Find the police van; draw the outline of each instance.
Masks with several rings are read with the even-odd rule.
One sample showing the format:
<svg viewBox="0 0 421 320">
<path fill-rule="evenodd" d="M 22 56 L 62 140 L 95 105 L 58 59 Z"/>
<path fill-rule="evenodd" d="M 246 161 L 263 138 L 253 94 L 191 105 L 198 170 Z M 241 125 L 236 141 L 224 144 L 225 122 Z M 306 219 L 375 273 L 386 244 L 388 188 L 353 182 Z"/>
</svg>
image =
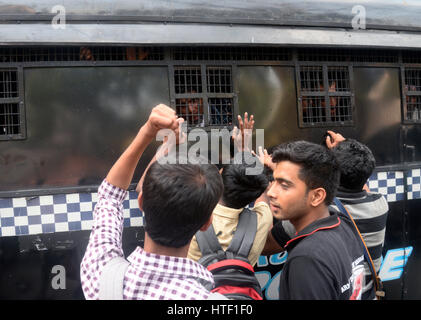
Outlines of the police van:
<svg viewBox="0 0 421 320">
<path fill-rule="evenodd" d="M 2 1 L 0 10 L 0 299 L 84 299 L 80 284 L 79 267 L 87 245 L 93 222 L 92 212 L 97 200 L 97 188 L 108 171 L 156 104 L 165 102 L 186 119 L 189 128 L 232 128 L 238 115 L 247 112 L 256 116 L 255 128 L 264 129 L 265 148 L 290 140 L 303 139 L 320 143 L 326 131 L 331 130 L 367 144 L 376 156 L 377 168 L 367 183 L 370 189 L 385 195 L 390 207 L 380 273 L 388 300 L 421 299 L 421 180 L 421 21 L 421 5 L 416 1 L 362 1 L 359 6 L 343 0 L 300 2 L 291 0 L 266 1 L 166 1 L 160 0 L 96 1 L 74 0 L 61 6 L 50 0 L 30 1 Z M 143 214 L 138 207 L 135 185 L 155 151 L 156 144 L 147 149 L 136 172 L 131 189 L 124 203 L 123 251 L 128 254 L 144 241 Z M 276 299 L 280 274 L 287 253 L 260 257 L 256 271 L 267 300 Z"/>
</svg>

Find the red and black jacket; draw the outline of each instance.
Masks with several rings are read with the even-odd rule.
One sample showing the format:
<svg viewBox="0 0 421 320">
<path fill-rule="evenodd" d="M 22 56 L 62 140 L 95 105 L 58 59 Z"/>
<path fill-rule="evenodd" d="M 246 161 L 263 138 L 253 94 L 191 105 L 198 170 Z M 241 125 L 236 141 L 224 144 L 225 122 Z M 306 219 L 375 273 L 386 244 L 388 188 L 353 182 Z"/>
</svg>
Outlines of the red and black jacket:
<svg viewBox="0 0 421 320">
<path fill-rule="evenodd" d="M 281 223 L 276 224 L 272 230 L 272 235 L 288 252 L 288 257 L 283 269 L 280 280 L 280 299 L 309 299 L 338 300 L 361 299 L 362 287 L 364 283 L 364 258 L 362 245 L 357 238 L 351 220 L 340 213 L 330 209 L 330 216 L 316 221 L 306 227 L 290 239 L 283 229 Z"/>
</svg>

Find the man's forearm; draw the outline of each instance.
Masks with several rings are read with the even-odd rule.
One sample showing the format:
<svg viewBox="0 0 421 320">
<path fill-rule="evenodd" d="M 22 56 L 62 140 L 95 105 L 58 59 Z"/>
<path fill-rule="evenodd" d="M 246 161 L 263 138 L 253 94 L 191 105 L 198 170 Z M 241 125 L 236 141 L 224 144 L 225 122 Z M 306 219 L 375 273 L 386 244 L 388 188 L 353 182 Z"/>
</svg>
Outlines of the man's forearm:
<svg viewBox="0 0 421 320">
<path fill-rule="evenodd" d="M 127 190 L 131 182 L 136 168 L 141 156 L 146 148 L 153 139 L 154 137 L 149 134 L 145 126 L 142 126 L 137 135 L 131 143 L 116 162 L 110 170 L 106 178 L 107 181 L 111 184 L 122 189 Z"/>
<path fill-rule="evenodd" d="M 156 154 L 155 154 L 144 171 L 136 187 L 136 192 L 139 193 L 142 191 L 143 187 L 143 183 L 146 173 L 149 169 L 152 164 L 157 161 L 157 157 Z"/>
</svg>

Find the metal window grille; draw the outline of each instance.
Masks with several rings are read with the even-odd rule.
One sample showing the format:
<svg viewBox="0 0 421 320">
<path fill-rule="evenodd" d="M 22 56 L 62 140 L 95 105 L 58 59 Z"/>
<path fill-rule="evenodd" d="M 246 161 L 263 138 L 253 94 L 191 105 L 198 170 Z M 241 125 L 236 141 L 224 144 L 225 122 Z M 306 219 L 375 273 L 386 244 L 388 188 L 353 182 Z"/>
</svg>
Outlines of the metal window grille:
<svg viewBox="0 0 421 320">
<path fill-rule="evenodd" d="M 153 47 L 95 46 L 68 46 L 38 47 L 0 47 L 0 62 L 14 62 L 83 61 L 87 60 L 104 61 L 116 61 L 139 60 L 159 61 L 165 58 L 164 47 Z M 208 61 L 291 61 L 294 49 L 278 47 L 172 47 L 171 56 L 173 60 Z M 400 51 L 396 50 L 327 48 L 298 48 L 297 53 L 298 61 L 339 62 L 395 63 L 399 61 Z M 402 54 L 403 63 L 421 63 L 421 51 L 411 50 L 404 50 Z"/>
<path fill-rule="evenodd" d="M 298 61 L 339 62 L 361 62 L 384 63 L 394 63 L 398 62 L 399 58 L 399 51 L 393 51 L 365 49 L 353 49 L 331 48 L 312 48 L 310 49 L 305 48 L 301 49 L 298 49 Z"/>
<path fill-rule="evenodd" d="M 202 65 L 198 66 L 174 66 L 174 86 L 176 113 L 185 119 L 189 127 L 206 126 L 223 126 L 232 125 L 234 106 L 233 108 L 234 99 L 232 79 L 232 70 L 231 66 L 211 66 Z"/>
<path fill-rule="evenodd" d="M 17 71 L 15 70 L 1 70 L 0 73 L 0 98 L 11 98 L 18 97 L 19 95 L 18 86 Z"/>
<path fill-rule="evenodd" d="M 209 125 L 233 125 L 233 98 L 209 98 L 208 102 L 209 110 Z"/>
<path fill-rule="evenodd" d="M 53 61 L 57 62 L 64 61 L 114 61 L 137 60 L 164 60 L 164 49 L 161 47 L 125 47 L 103 46 L 102 47 L 94 46 L 79 47 L 73 46 L 56 46 L 54 47 L 6 47 L 0 48 L 0 62 L 43 62 Z"/>
<path fill-rule="evenodd" d="M 299 105 L 301 118 L 300 121 L 300 126 L 328 125 L 330 126 L 348 124 L 352 124 L 353 119 L 352 112 L 352 103 L 351 84 L 349 67 L 345 66 L 327 66 L 323 65 L 315 66 L 306 66 L 299 66 L 299 88 L 300 94 Z"/>
<path fill-rule="evenodd" d="M 232 77 L 231 72 L 231 67 L 207 67 L 207 91 L 211 93 L 228 93 L 232 92 L 232 86 L 231 81 Z"/>
<path fill-rule="evenodd" d="M 176 94 L 197 93 L 202 93 L 202 87 L 201 66 L 184 66 L 182 67 L 174 67 L 174 76 L 175 92 Z"/>
<path fill-rule="evenodd" d="M 20 116 L 19 107 L 19 103 L 0 103 L 0 136 L 12 135 L 16 135 L 21 134 Z"/>
<path fill-rule="evenodd" d="M 318 91 L 323 91 L 323 71 L 321 66 L 303 66 L 300 68 L 300 72 L 301 90 L 303 91 L 307 91 L 311 92 Z"/>
<path fill-rule="evenodd" d="M 405 69 L 405 91 L 410 92 L 417 91 L 421 91 L 421 69 L 412 69 L 409 68 Z"/>
<path fill-rule="evenodd" d="M 306 96 L 302 98 L 302 119 L 304 123 L 309 124 L 320 123 L 326 121 L 326 111 L 324 99 L 326 99 L 322 96 Z"/>
<path fill-rule="evenodd" d="M 421 64 L 421 51 L 402 51 L 402 59 L 403 63 L 417 64 Z"/>
<path fill-rule="evenodd" d="M 406 118 L 407 120 L 411 120 L 417 122 L 421 122 L 421 96 L 417 95 L 419 96 L 406 96 L 407 110 L 406 114 Z"/>
<path fill-rule="evenodd" d="M 338 91 L 345 92 L 350 91 L 350 79 L 349 74 L 348 67 L 328 67 L 329 92 L 334 91 Z"/>
<path fill-rule="evenodd" d="M 20 90 L 18 70 L 16 67 L 12 69 L 0 69 L 0 140 L 19 139 L 24 137 L 24 128 L 22 118 L 24 117 L 23 110 L 23 103 L 21 100 L 21 95 Z"/>
<path fill-rule="evenodd" d="M 330 96 L 329 98 L 330 104 L 331 110 L 330 108 L 331 114 L 331 121 L 336 122 L 345 122 L 352 121 L 352 112 L 351 114 L 352 109 L 350 108 L 351 104 L 351 97 L 347 96 Z"/>
<path fill-rule="evenodd" d="M 254 61 L 258 60 L 263 61 L 283 61 L 292 60 L 292 50 L 287 48 L 261 47 L 187 47 L 178 47 L 173 49 L 173 58 L 176 60 L 191 60 L 195 61 L 199 60 L 208 61 L 229 60 Z"/>
<path fill-rule="evenodd" d="M 405 100 L 406 108 L 404 117 L 406 121 L 421 123 L 421 68 L 418 69 L 414 68 L 405 68 L 404 77 L 404 91 L 403 95 Z"/>
<path fill-rule="evenodd" d="M 203 127 L 204 125 L 203 102 L 203 98 L 180 98 L 176 100 L 176 112 L 179 117 L 183 117 L 187 123 L 188 126 Z"/>
</svg>

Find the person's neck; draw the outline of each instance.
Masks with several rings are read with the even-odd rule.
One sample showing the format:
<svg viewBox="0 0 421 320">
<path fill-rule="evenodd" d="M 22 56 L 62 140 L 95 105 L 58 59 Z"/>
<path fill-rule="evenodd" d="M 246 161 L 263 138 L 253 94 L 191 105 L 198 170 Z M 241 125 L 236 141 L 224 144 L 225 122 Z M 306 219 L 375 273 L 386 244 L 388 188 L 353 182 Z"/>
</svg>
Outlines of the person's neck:
<svg viewBox="0 0 421 320">
<path fill-rule="evenodd" d="M 303 229 L 312 223 L 318 220 L 329 217 L 329 211 L 327 206 L 323 205 L 312 209 L 309 213 L 298 218 L 290 221 L 294 226 L 295 229 L 297 233 L 301 232 Z"/>
<path fill-rule="evenodd" d="M 145 233 L 144 248 L 143 248 L 146 252 L 160 255 L 171 256 L 186 258 L 188 253 L 189 245 L 190 247 L 190 242 L 185 246 L 178 248 L 169 247 L 163 246 L 155 242 L 150 238 L 146 232 Z"/>
</svg>

